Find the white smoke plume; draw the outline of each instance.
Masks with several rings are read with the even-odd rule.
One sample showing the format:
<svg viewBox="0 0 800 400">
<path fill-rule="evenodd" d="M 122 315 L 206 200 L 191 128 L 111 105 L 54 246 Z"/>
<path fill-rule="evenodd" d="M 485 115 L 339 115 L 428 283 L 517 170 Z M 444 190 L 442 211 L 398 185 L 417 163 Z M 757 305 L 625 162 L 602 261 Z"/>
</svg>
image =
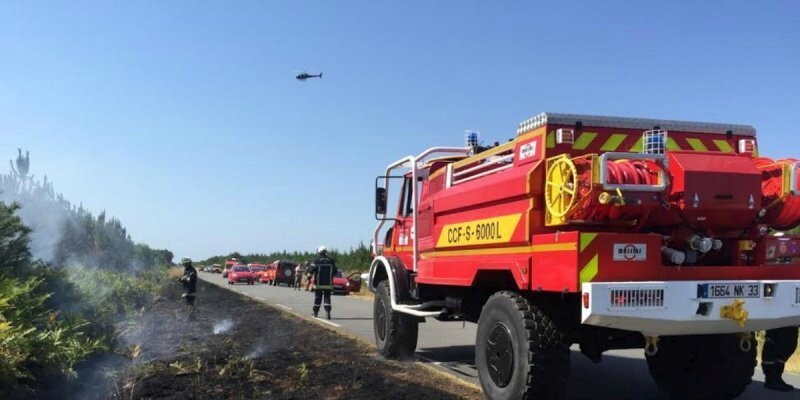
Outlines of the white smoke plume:
<svg viewBox="0 0 800 400">
<path fill-rule="evenodd" d="M 213 327 L 213 332 L 215 335 L 227 332 L 228 331 L 234 326 L 234 324 L 230 319 L 226 319 L 215 323 Z"/>
</svg>

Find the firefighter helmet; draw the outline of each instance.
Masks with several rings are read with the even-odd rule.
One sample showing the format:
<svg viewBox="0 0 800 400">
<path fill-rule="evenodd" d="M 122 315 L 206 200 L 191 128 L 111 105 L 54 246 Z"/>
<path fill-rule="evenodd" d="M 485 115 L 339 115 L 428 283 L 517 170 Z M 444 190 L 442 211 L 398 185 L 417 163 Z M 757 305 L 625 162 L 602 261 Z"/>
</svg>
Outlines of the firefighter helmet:
<svg viewBox="0 0 800 400">
<path fill-rule="evenodd" d="M 324 245 L 320 245 L 317 250 L 318 254 L 325 254 L 327 251 L 326 247 Z"/>
<path fill-rule="evenodd" d="M 181 264 L 185 266 L 186 265 L 191 265 L 192 262 L 190 258 L 186 257 L 183 257 L 181 260 Z"/>
</svg>

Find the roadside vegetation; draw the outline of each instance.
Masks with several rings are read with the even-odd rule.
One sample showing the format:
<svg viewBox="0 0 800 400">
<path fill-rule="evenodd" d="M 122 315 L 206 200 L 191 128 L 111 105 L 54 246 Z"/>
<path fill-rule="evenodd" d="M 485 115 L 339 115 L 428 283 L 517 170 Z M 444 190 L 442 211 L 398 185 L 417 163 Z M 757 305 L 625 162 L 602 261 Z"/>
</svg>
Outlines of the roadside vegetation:
<svg viewBox="0 0 800 400">
<path fill-rule="evenodd" d="M 133 242 L 119 220 L 107 218 L 103 212 L 96 216 L 81 207 L 76 207 L 54 192 L 52 184 L 45 178 L 41 183 L 28 174 L 29 160 L 21 154 L 11 172 L 0 176 L 0 399 L 51 398 L 103 398 L 105 379 L 97 379 L 97 371 L 119 363 L 109 363 L 109 357 L 124 352 L 124 344 L 118 340 L 121 333 L 162 290 L 167 272 L 166 265 L 171 264 L 172 254 L 166 250 L 157 250 Z"/>
<path fill-rule="evenodd" d="M 230 258 L 238 258 L 244 263 L 262 263 L 266 264 L 283 259 L 301 263 L 309 262 L 316 257 L 316 253 L 309 251 L 283 251 L 267 253 L 243 254 L 236 252 L 225 255 L 216 256 L 197 262 L 201 265 L 208 265 L 217 264 L 224 265 L 225 261 Z M 368 272 L 372 258 L 370 248 L 362 242 L 356 246 L 347 250 L 328 249 L 328 253 L 336 262 L 340 270 L 353 272 Z"/>
</svg>

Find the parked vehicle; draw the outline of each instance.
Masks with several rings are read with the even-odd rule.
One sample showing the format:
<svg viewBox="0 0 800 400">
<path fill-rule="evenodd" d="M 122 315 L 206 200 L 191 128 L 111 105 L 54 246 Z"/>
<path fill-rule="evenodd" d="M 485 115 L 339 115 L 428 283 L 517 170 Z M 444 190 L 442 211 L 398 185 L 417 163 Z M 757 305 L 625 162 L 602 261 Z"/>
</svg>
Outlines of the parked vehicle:
<svg viewBox="0 0 800 400">
<path fill-rule="evenodd" d="M 360 273 L 356 272 L 350 274 L 345 277 L 342 271 L 337 271 L 333 279 L 333 288 L 332 292 L 335 294 L 346 295 L 359 292 L 361 289 L 362 280 L 360 276 Z M 314 279 L 312 276 L 311 281 L 311 286 L 314 287 Z"/>
<path fill-rule="evenodd" d="M 794 159 L 774 160 L 759 156 L 754 127 L 743 125 L 543 113 L 520 124 L 515 140 L 489 147 L 480 146 L 476 133 L 468 133 L 465 147 L 435 147 L 391 163 L 377 180 L 375 212 L 379 222 L 374 231 L 369 287 L 375 294 L 373 324 L 378 352 L 389 358 L 407 357 L 415 352 L 419 323 L 427 319 L 477 322 L 475 363 L 480 383 L 488 399 L 559 399 L 565 397 L 570 367 L 570 345 L 579 344 L 582 354 L 598 363 L 606 350 L 643 348 L 651 375 L 666 397 L 680 399 L 733 399 L 749 386 L 756 362 L 754 331 L 800 325 L 800 235 L 769 236 L 770 230 L 787 230 L 800 225 L 800 162 Z M 388 209 L 388 192 L 392 188 L 396 208 Z"/>
<path fill-rule="evenodd" d="M 238 258 L 231 258 L 227 260 L 226 260 L 222 275 L 223 278 L 227 278 L 229 272 L 231 268 L 235 265 L 240 265 L 241 263 Z"/>
<path fill-rule="evenodd" d="M 247 265 L 250 269 L 250 271 L 253 276 L 254 282 L 260 282 L 262 272 L 266 270 L 266 265 L 262 264 L 252 263 Z"/>
<path fill-rule="evenodd" d="M 267 283 L 274 286 L 285 284 L 288 286 L 292 286 L 294 282 L 295 271 L 296 263 L 286 260 L 278 260 L 270 264 L 270 268 L 265 271 Z"/>
<path fill-rule="evenodd" d="M 254 278 L 249 268 L 245 265 L 236 265 L 231 268 L 228 274 L 228 283 L 232 285 L 238 283 L 245 283 L 249 285 L 254 285 Z"/>
<path fill-rule="evenodd" d="M 269 284 L 271 281 L 271 277 L 274 276 L 274 271 L 275 267 L 271 264 L 267 265 L 266 265 L 265 269 L 261 271 L 258 275 L 257 279 L 262 283 Z"/>
</svg>

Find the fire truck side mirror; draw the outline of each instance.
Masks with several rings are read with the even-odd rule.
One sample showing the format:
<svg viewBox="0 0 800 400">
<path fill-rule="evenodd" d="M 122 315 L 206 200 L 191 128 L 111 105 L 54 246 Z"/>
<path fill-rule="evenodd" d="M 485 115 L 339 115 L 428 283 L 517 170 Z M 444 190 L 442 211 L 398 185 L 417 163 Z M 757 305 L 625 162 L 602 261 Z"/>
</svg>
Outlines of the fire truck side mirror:
<svg viewBox="0 0 800 400">
<path fill-rule="evenodd" d="M 387 192 L 386 188 L 378 187 L 377 186 L 375 196 L 376 194 L 375 201 L 375 213 L 378 215 L 385 215 L 387 208 Z"/>
</svg>

